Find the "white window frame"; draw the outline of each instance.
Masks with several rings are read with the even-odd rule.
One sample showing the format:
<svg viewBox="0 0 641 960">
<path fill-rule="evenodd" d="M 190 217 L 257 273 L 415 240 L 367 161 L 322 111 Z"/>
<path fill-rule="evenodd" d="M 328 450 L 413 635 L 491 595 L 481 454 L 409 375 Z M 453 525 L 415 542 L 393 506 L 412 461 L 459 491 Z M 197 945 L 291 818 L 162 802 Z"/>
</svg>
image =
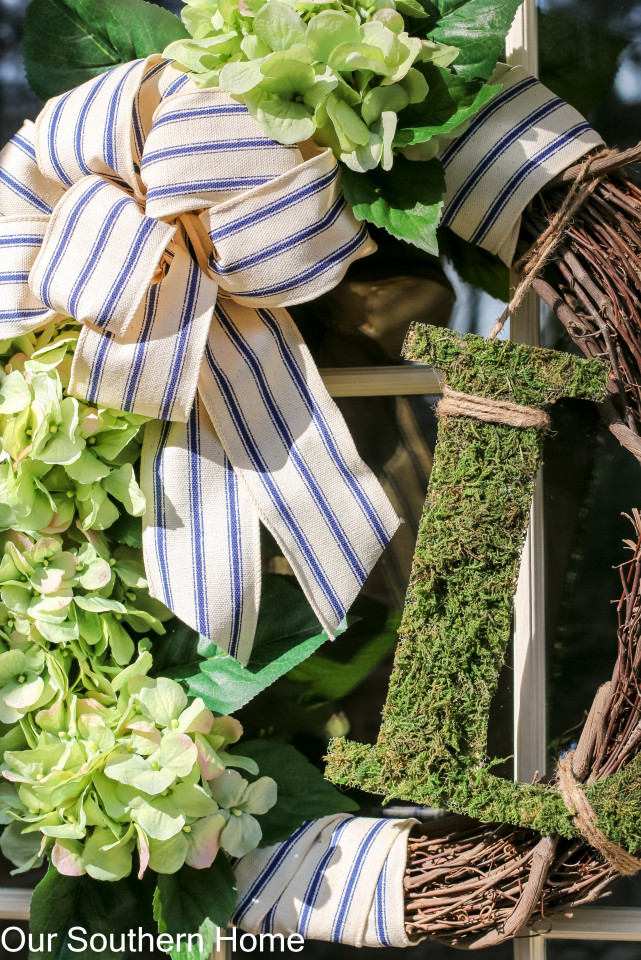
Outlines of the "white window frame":
<svg viewBox="0 0 641 960">
<path fill-rule="evenodd" d="M 537 483 L 533 501 L 530 525 L 522 559 L 515 605 L 514 658 L 514 779 L 529 782 L 537 771 L 543 772 L 546 765 L 546 706 L 544 543 L 542 487 Z M 515 939 L 513 946 L 514 960 L 545 960 L 547 940 L 641 941 L 641 908 L 580 907 L 568 914 L 534 926 L 531 936 Z M 340 397 L 440 394 L 441 384 L 437 371 L 423 365 L 408 364 L 401 366 L 330 368 L 320 371 L 331 396 Z M 536 0 L 524 0 L 507 38 L 507 60 L 512 65 L 522 65 L 533 75 L 538 74 L 538 50 Z M 531 292 L 510 319 L 510 335 L 513 340 L 534 345 L 539 343 L 540 321 L 538 297 Z M 28 921 L 31 889 L 0 889 L 0 920 Z M 213 955 L 212 960 L 228 960 L 224 944 L 222 949 Z"/>
</svg>

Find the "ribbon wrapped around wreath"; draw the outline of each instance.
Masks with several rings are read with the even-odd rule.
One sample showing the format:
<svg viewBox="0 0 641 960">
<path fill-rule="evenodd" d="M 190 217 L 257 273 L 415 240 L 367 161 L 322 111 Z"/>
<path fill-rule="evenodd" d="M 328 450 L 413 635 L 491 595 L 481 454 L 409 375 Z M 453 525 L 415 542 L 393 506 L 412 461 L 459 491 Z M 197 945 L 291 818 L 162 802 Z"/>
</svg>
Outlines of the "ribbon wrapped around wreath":
<svg viewBox="0 0 641 960">
<path fill-rule="evenodd" d="M 250 655 L 260 595 L 259 519 L 275 536 L 326 632 L 333 634 L 399 522 L 378 481 L 360 459 L 344 421 L 327 393 L 311 357 L 285 307 L 315 298 L 338 283 L 350 263 L 375 249 L 363 224 L 357 222 L 340 192 L 337 162 L 329 150 L 309 156 L 268 139 L 243 106 L 218 89 L 199 90 L 158 56 L 122 65 L 47 103 L 34 125 L 27 123 L 0 156 L 0 238 L 4 302 L 0 317 L 0 336 L 5 339 L 38 328 L 57 316 L 70 316 L 84 324 L 74 357 L 69 393 L 92 403 L 148 416 L 141 462 L 141 485 L 148 501 L 143 524 L 143 548 L 150 591 L 183 620 L 245 663 Z"/>
</svg>

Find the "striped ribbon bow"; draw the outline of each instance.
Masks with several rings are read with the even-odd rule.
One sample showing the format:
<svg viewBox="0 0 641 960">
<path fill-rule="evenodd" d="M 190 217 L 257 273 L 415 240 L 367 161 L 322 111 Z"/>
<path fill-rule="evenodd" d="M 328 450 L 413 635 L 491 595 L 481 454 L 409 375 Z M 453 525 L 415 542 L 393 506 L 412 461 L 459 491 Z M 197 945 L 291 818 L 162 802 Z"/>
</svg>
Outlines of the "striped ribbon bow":
<svg viewBox="0 0 641 960">
<path fill-rule="evenodd" d="M 250 655 L 260 595 L 259 519 L 277 539 L 325 630 L 332 635 L 399 522 L 379 483 L 359 457 L 345 423 L 325 389 L 313 361 L 285 307 L 315 298 L 335 285 L 353 260 L 371 253 L 375 245 L 347 207 L 340 189 L 337 163 L 329 150 L 304 158 L 299 149 L 270 141 L 243 106 L 218 89 L 198 90 L 163 59 L 154 57 L 122 65 L 47 103 L 34 125 L 27 123 L 0 154 L 0 239 L 4 301 L 0 316 L 0 338 L 7 339 L 41 327 L 56 316 L 71 316 L 84 324 L 73 361 L 70 392 L 81 400 L 154 418 L 145 430 L 140 480 L 148 505 L 143 522 L 143 546 L 150 591 L 187 623 L 245 663 Z"/>
</svg>

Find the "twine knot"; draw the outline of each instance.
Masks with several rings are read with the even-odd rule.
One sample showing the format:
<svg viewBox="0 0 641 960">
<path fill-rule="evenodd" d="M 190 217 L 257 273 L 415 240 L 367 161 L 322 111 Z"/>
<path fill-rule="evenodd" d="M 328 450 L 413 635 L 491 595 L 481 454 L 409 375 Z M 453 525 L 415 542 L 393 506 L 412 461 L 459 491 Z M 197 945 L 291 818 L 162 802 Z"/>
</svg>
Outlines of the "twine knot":
<svg viewBox="0 0 641 960">
<path fill-rule="evenodd" d="M 538 409 L 510 402 L 485 398 L 462 392 L 455 391 L 444 385 L 443 390 L 443 397 L 438 404 L 436 410 L 438 416 L 469 416 L 486 422 L 499 423 L 522 428 L 531 427 L 546 430 L 550 428 L 550 419 L 547 413 Z"/>
<path fill-rule="evenodd" d="M 582 786 L 575 778 L 572 769 L 572 759 L 575 751 L 572 750 L 559 760 L 557 768 L 558 788 L 568 812 L 574 815 L 574 823 L 582 835 L 591 846 L 597 850 L 620 875 L 629 876 L 636 874 L 641 868 L 641 861 L 609 838 L 597 826 L 598 819 Z"/>
</svg>

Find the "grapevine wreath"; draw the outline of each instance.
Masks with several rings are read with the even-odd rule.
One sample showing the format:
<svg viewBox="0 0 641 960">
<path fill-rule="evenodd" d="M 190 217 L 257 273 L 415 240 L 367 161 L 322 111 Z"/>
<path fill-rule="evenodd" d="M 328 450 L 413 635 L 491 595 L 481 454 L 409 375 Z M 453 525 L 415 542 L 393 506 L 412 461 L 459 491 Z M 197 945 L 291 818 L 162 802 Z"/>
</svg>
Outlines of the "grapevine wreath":
<svg viewBox="0 0 641 960">
<path fill-rule="evenodd" d="M 512 598 L 550 403 L 568 395 L 595 402 L 614 436 L 641 461 L 640 191 L 626 170 L 641 154 L 608 150 L 583 117 L 523 70 L 498 63 L 517 0 L 187 0 L 181 19 L 142 0 L 33 0 L 27 13 L 25 47 L 30 83 L 46 103 L 34 124 L 27 122 L 0 154 L 1 348 L 0 571 L 1 850 L 20 872 L 49 865 L 32 898 L 32 936 L 59 932 L 51 956 L 66 956 L 71 919 L 99 938 L 153 925 L 173 957 L 207 957 L 221 926 L 367 945 L 405 946 L 430 936 L 464 948 L 498 943 L 553 913 L 599 897 L 616 876 L 640 869 L 639 660 L 641 517 L 633 510 L 632 556 L 620 567 L 619 652 L 612 679 L 601 687 L 576 747 L 533 784 L 513 784 L 494 774 L 487 753 L 487 717 L 509 638 Z M 408 329 L 403 356 L 436 367 L 443 379 L 439 434 L 380 734 L 375 746 L 350 741 L 336 717 L 324 775 L 291 745 L 268 735 L 247 741 L 235 713 L 270 685 L 332 665 L 317 649 L 359 627 L 349 608 L 400 522 L 385 492 L 361 458 L 288 310 L 336 288 L 352 262 L 375 252 L 368 224 L 433 256 L 442 248 L 520 270 L 523 279 L 488 340 L 416 323 Z M 586 359 L 496 338 L 508 314 L 531 288 L 551 307 Z M 427 828 L 414 821 L 361 816 L 345 786 L 450 811 Z M 260 573 L 266 551 L 290 576 Z"/>
</svg>

